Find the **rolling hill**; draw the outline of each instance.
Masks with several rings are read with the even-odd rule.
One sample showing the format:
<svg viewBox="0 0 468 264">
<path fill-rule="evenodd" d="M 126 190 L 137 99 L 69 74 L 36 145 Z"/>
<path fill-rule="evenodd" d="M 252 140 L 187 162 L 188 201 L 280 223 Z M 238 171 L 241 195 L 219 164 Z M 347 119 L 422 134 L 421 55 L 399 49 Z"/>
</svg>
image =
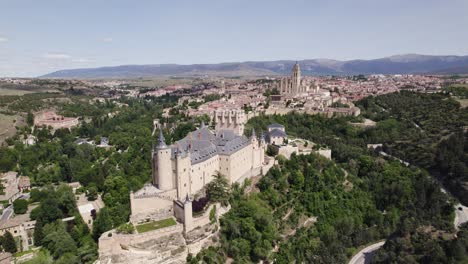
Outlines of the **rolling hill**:
<svg viewBox="0 0 468 264">
<path fill-rule="evenodd" d="M 60 70 L 41 76 L 41 78 L 75 78 L 79 79 L 102 78 L 127 78 L 169 76 L 267 76 L 289 74 L 289 73 L 295 61 L 289 60 L 281 60 L 277 61 L 267 61 L 257 62 L 253 61 L 212 64 L 194 64 L 190 65 L 168 64 L 140 65 L 127 65 L 107 67 Z M 461 74 L 468 73 L 468 56 L 440 56 L 409 54 L 405 54 L 370 60 L 354 60 L 344 61 L 325 59 L 319 59 L 303 60 L 298 62 L 304 75 L 344 75 L 367 74 L 416 74 L 420 73 L 451 74 Z"/>
</svg>

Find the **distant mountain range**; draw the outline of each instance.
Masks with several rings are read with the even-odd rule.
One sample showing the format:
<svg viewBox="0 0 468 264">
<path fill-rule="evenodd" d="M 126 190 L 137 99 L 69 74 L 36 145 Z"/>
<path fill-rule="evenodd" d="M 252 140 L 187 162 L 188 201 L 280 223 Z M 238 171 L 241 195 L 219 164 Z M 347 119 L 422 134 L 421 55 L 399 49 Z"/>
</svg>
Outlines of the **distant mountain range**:
<svg viewBox="0 0 468 264">
<path fill-rule="evenodd" d="M 128 78 L 168 76 L 269 76 L 289 74 L 295 61 L 289 60 L 280 60 L 278 61 L 271 61 L 253 62 L 255 61 L 212 64 L 195 64 L 189 65 L 167 64 L 141 65 L 127 65 L 108 67 L 60 70 L 40 77 L 42 78 L 74 78 L 81 79 L 104 78 Z M 368 74 L 468 74 L 468 56 L 440 56 L 409 54 L 405 54 L 370 60 L 355 60 L 343 61 L 327 59 L 315 59 L 298 61 L 301 67 L 302 75 L 345 75 Z"/>
</svg>

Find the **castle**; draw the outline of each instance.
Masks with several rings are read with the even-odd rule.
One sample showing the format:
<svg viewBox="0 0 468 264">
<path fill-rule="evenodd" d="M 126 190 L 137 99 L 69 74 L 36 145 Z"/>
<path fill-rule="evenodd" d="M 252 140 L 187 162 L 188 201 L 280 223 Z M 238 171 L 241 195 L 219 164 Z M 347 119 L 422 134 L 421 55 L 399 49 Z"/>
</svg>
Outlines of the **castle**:
<svg viewBox="0 0 468 264">
<path fill-rule="evenodd" d="M 211 131 L 202 123 L 201 127 L 184 138 L 176 142 L 172 146 L 167 146 L 161 132 L 160 134 L 157 147 L 153 151 L 153 184 L 163 191 L 177 190 L 177 200 L 182 200 L 188 196 L 191 197 L 200 190 L 213 179 L 213 175 L 219 172 L 227 178 L 230 183 L 237 182 L 249 177 L 255 172 L 260 172 L 263 163 L 266 146 L 265 140 L 263 136 L 258 140 L 254 130 L 250 139 L 242 135 L 236 135 L 233 130 L 217 130 L 216 134 Z"/>
<path fill-rule="evenodd" d="M 301 80 L 301 72 L 299 64 L 296 62 L 294 66 L 293 65 L 292 73 L 290 77 L 284 77 L 280 79 L 279 90 L 280 94 L 285 95 L 295 95 L 309 91 L 309 87 L 303 84 Z"/>
<path fill-rule="evenodd" d="M 152 148 L 152 184 L 147 184 L 141 189 L 130 195 L 132 212 L 130 221 L 135 224 L 171 217 L 175 218 L 184 225 L 184 233 L 188 232 L 199 226 L 206 224 L 204 220 L 194 218 L 192 212 L 192 200 L 201 193 L 206 185 L 212 181 L 218 172 L 228 179 L 230 184 L 243 181 L 248 178 L 262 174 L 265 164 L 266 139 L 262 134 L 258 139 L 254 130 L 249 138 L 242 135 L 245 118 L 242 111 L 225 110 L 214 115 L 219 120 L 216 124 L 217 129 L 213 132 L 202 122 L 201 126 L 195 131 L 191 132 L 184 138 L 168 146 L 160 129 L 157 145 Z"/>
</svg>

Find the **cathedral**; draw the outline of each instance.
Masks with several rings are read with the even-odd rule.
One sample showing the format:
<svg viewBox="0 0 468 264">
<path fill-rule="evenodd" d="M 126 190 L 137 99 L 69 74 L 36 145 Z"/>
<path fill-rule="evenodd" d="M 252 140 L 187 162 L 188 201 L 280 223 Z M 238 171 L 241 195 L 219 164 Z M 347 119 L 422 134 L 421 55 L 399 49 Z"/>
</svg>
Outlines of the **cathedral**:
<svg viewBox="0 0 468 264">
<path fill-rule="evenodd" d="M 303 93 L 308 91 L 308 86 L 303 85 L 302 81 L 301 80 L 301 72 L 299 64 L 296 62 L 294 66 L 293 65 L 292 73 L 290 77 L 284 77 L 280 79 L 279 90 L 280 94 L 285 95 L 291 95 L 293 96 L 298 94 Z"/>
</svg>

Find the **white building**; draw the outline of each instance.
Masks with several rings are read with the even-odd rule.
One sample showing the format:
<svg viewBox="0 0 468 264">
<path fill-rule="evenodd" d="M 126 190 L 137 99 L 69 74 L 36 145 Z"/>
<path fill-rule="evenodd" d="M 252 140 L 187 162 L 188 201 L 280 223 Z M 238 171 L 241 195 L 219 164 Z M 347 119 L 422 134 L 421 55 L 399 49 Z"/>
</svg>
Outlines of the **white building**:
<svg viewBox="0 0 468 264">
<path fill-rule="evenodd" d="M 285 131 L 285 127 L 283 125 L 277 124 L 272 124 L 267 127 L 268 129 L 268 140 L 270 144 L 280 146 L 284 144 L 285 140 L 287 137 L 287 135 Z"/>
<path fill-rule="evenodd" d="M 259 141 L 256 136 L 254 131 L 250 139 L 246 137 L 234 134 L 232 130 L 219 130 L 215 134 L 202 124 L 200 128 L 181 140 L 170 146 L 165 145 L 164 137 L 160 134 L 158 145 L 153 151 L 153 184 L 163 191 L 173 190 L 177 190 L 177 198 L 180 200 L 184 199 L 187 195 L 192 196 L 199 191 L 214 178 L 212 176 L 219 172 L 225 176 L 231 183 L 242 180 L 260 172 L 263 162 L 266 143 L 263 139 Z"/>
<path fill-rule="evenodd" d="M 241 182 L 250 177 L 262 174 L 265 156 L 266 142 L 262 136 L 259 140 L 253 130 L 251 138 L 241 135 L 237 135 L 231 130 L 218 130 L 214 133 L 202 123 L 200 128 L 190 133 L 184 138 L 168 146 L 161 132 L 159 137 L 158 144 L 152 151 L 152 164 L 153 170 L 152 185 L 145 185 L 143 189 L 131 194 L 131 204 L 132 212 L 131 221 L 134 223 L 171 217 L 173 214 L 178 219 L 183 221 L 186 233 L 196 227 L 191 221 L 191 199 L 213 180 L 216 173 L 220 172 L 230 183 Z"/>
</svg>

